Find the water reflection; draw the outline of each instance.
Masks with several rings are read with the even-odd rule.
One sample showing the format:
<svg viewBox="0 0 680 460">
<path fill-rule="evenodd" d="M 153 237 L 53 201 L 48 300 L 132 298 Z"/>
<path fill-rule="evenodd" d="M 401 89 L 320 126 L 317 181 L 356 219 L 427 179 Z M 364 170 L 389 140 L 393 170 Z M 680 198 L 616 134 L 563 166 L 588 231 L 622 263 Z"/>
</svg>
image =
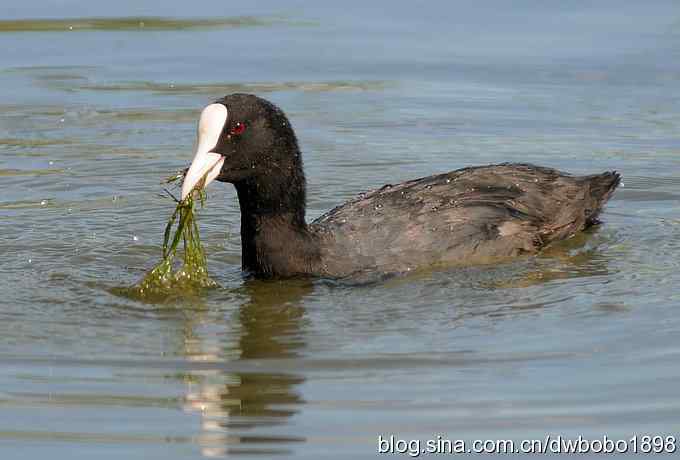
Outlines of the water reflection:
<svg viewBox="0 0 680 460">
<path fill-rule="evenodd" d="M 305 320 L 305 311 L 301 300 L 312 289 L 308 283 L 271 283 L 248 281 L 236 292 L 245 300 L 231 319 L 231 329 L 236 337 L 233 342 L 227 333 L 216 346 L 211 346 L 210 337 L 202 337 L 197 331 L 197 325 L 206 320 L 205 315 L 194 315 L 186 322 L 184 341 L 185 353 L 190 361 L 211 362 L 262 360 L 263 373 L 233 373 L 217 368 L 190 371 L 184 378 L 188 385 L 184 406 L 187 412 L 200 414 L 202 429 L 196 440 L 204 457 L 214 457 L 237 453 L 272 455 L 290 453 L 289 443 L 305 442 L 305 438 L 279 434 L 277 428 L 286 424 L 291 416 L 299 411 L 298 405 L 305 403 L 296 387 L 305 380 L 302 376 L 279 372 L 267 373 L 267 360 L 285 359 L 297 356 L 305 346 L 302 327 Z M 263 436 L 258 429 L 264 428 L 273 434 Z"/>
<path fill-rule="evenodd" d="M 510 287 L 520 288 L 547 283 L 551 281 L 578 278 L 604 277 L 610 274 L 609 260 L 606 254 L 599 245 L 588 245 L 589 241 L 597 230 L 591 230 L 579 233 L 567 240 L 559 242 L 549 247 L 532 260 L 532 266 L 511 279 L 499 280 L 493 283 L 493 287 L 512 288 Z"/>
</svg>

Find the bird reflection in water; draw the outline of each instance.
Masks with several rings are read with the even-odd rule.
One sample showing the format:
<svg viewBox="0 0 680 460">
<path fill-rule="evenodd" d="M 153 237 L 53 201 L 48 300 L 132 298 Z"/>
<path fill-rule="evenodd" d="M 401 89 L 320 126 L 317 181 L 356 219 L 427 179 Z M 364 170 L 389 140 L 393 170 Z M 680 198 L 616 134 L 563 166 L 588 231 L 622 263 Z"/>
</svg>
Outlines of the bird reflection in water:
<svg viewBox="0 0 680 460">
<path fill-rule="evenodd" d="M 295 388 L 305 380 L 301 376 L 281 371 L 281 360 L 295 358 L 305 346 L 302 329 L 306 314 L 301 299 L 313 289 L 308 282 L 275 283 L 251 280 L 234 293 L 245 300 L 234 315 L 227 319 L 229 323 L 213 334 L 202 334 L 196 331 L 210 321 L 205 314 L 191 315 L 186 324 L 184 345 L 187 358 L 194 363 L 215 363 L 214 367 L 199 367 L 190 371 L 184 376 L 188 386 L 184 407 L 187 412 L 201 414 L 201 431 L 196 440 L 204 457 L 217 457 L 238 453 L 270 455 L 290 453 L 291 444 L 305 442 L 304 438 L 278 434 L 291 417 L 299 410 L 296 406 L 305 403 Z M 279 363 L 276 370 L 267 373 L 267 363 Z M 253 363 L 258 363 L 257 370 L 251 371 Z M 233 334 L 224 331 L 224 327 L 232 330 Z M 240 370 L 239 365 L 244 365 L 244 370 Z"/>
<path fill-rule="evenodd" d="M 572 238 L 557 243 L 546 249 L 538 256 L 530 260 L 531 267 L 518 272 L 508 279 L 498 280 L 488 284 L 489 287 L 508 288 L 520 288 L 543 284 L 551 281 L 564 279 L 581 278 L 585 279 L 609 275 L 611 271 L 607 257 L 606 252 L 602 251 L 598 244 L 588 244 L 596 232 L 591 230 L 574 235 Z"/>
</svg>

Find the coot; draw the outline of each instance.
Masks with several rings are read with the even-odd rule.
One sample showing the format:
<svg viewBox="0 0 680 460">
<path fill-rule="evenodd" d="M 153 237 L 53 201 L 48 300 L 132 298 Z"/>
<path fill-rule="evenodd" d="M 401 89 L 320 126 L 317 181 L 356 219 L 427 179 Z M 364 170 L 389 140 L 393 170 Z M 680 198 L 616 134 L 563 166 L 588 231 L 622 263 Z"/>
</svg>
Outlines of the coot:
<svg viewBox="0 0 680 460">
<path fill-rule="evenodd" d="M 242 268 L 257 277 L 274 278 L 309 276 L 344 278 L 369 273 L 392 274 L 435 265 L 486 263 L 523 254 L 534 254 L 553 241 L 564 239 L 596 223 L 598 215 L 620 181 L 619 173 L 611 172 L 585 176 L 573 176 L 553 169 L 526 164 L 505 164 L 471 167 L 379 188 L 335 208 L 309 224 L 305 221 L 306 185 L 301 154 L 293 128 L 282 110 L 264 99 L 248 94 L 231 94 L 206 107 L 200 115 L 195 156 L 182 185 L 182 199 L 195 188 L 217 180 L 234 184 L 239 200 L 241 215 Z"/>
</svg>

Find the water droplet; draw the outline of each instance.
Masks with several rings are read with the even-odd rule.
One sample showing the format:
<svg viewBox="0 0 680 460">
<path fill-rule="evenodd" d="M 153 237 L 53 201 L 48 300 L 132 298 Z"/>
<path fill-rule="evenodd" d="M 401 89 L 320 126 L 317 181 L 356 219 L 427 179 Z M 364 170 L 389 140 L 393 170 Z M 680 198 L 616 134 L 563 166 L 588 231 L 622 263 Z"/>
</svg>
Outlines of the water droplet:
<svg viewBox="0 0 680 460">
<path fill-rule="evenodd" d="M 40 203 L 40 205 L 45 206 L 49 203 L 48 202 L 47 200 L 42 200 Z"/>
<path fill-rule="evenodd" d="M 49 161 L 49 165 L 54 165 L 54 161 Z"/>
<path fill-rule="evenodd" d="M 73 26 L 69 26 L 69 30 L 73 30 Z"/>
<path fill-rule="evenodd" d="M 60 121 L 60 123 L 64 123 L 65 122 L 65 118 L 61 118 Z"/>
<path fill-rule="evenodd" d="M 447 185 L 448 184 L 450 183 L 452 179 L 451 178 L 447 178 L 446 181 Z"/>
<path fill-rule="evenodd" d="M 132 241 L 139 241 L 139 239 L 135 234 L 132 239 L 134 240 Z"/>
<path fill-rule="evenodd" d="M 32 259 L 29 258 L 28 261 L 29 264 L 32 263 Z"/>
<path fill-rule="evenodd" d="M 534 180 L 535 183 L 539 182 L 539 180 L 540 179 L 536 178 Z"/>
</svg>

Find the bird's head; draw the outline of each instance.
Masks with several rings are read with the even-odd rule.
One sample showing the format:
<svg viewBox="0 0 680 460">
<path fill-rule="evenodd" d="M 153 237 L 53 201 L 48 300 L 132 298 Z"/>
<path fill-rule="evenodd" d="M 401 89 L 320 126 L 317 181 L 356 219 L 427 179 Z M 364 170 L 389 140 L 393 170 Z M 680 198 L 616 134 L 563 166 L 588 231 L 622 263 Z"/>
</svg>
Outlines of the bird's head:
<svg viewBox="0 0 680 460">
<path fill-rule="evenodd" d="M 186 198 L 196 186 L 205 186 L 215 180 L 237 184 L 244 181 L 265 178 L 270 181 L 293 174 L 301 173 L 301 160 L 296 138 L 288 120 L 283 112 L 273 104 L 257 96 L 246 94 L 231 94 L 203 108 L 198 124 L 196 145 L 194 158 L 185 176 L 182 188 L 182 199 Z M 205 182 L 200 184 L 204 176 Z"/>
</svg>

